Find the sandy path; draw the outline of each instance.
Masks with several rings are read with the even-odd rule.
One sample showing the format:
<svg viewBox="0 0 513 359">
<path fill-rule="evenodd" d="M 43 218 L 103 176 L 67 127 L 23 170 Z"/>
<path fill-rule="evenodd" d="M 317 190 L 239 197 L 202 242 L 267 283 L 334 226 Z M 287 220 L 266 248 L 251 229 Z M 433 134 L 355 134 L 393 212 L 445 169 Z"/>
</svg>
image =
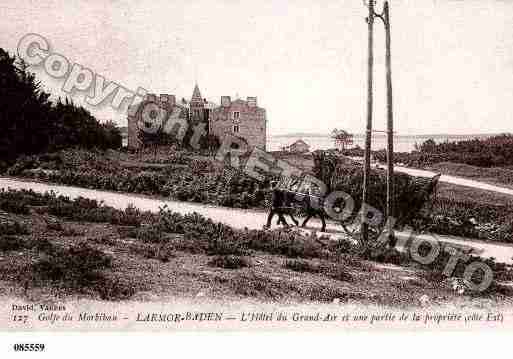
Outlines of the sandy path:
<svg viewBox="0 0 513 359">
<path fill-rule="evenodd" d="M 261 229 L 266 221 L 267 214 L 261 211 L 227 208 L 193 203 L 159 199 L 140 195 L 128 194 L 96 190 L 77 187 L 50 184 L 0 177 L 0 188 L 25 189 L 31 189 L 37 192 L 53 191 L 59 194 L 75 198 L 79 196 L 102 201 L 107 205 L 120 209 L 124 209 L 130 204 L 142 210 L 157 211 L 165 205 L 171 210 L 184 214 L 194 212 L 201 214 L 215 221 L 224 223 L 236 228 Z M 430 234 L 424 234 L 416 237 L 422 239 L 433 240 L 460 245 L 473 247 L 484 257 L 494 257 L 498 261 L 506 263 L 513 263 L 513 245 L 500 243 L 500 244 L 451 236 L 446 236 Z M 327 230 L 331 235 L 343 234 L 342 228 L 334 223 L 328 223 Z M 320 221 L 312 220 L 309 224 L 310 229 L 320 229 Z M 407 233 L 398 233 L 399 236 L 405 236 Z M 272 223 L 275 227 L 276 216 Z"/>
<path fill-rule="evenodd" d="M 460 177 L 453 176 L 447 175 L 442 175 L 440 178 L 440 182 L 443 182 L 458 185 L 474 188 L 490 191 L 513 196 L 513 189 L 509 188 L 502 187 Z M 405 173 L 413 176 L 426 177 L 432 177 L 439 173 L 426 170 L 405 167 L 399 166 L 394 166 L 394 171 Z M 386 165 L 382 164 L 373 164 L 372 166 L 376 168 L 386 169 Z M 364 159 L 357 157 L 349 157 L 352 159 L 360 162 Z"/>
</svg>

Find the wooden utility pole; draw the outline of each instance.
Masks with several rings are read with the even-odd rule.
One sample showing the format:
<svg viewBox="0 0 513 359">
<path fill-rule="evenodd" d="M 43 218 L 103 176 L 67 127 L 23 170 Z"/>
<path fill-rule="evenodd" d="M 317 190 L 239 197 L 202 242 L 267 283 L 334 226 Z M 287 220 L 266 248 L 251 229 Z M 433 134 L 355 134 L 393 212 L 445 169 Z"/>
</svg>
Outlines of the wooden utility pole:
<svg viewBox="0 0 513 359">
<path fill-rule="evenodd" d="M 374 9 L 374 0 L 368 0 L 368 15 L 367 19 L 368 29 L 368 61 L 367 94 L 367 117 L 365 142 L 364 163 L 363 194 L 362 192 L 362 221 L 361 228 L 362 238 L 364 243 L 368 243 L 368 230 L 367 215 L 364 207 L 368 201 L 368 190 L 370 171 L 371 144 L 372 136 L 373 95 L 373 27 L 375 14 Z"/>
<path fill-rule="evenodd" d="M 387 168 L 387 203 L 386 212 L 388 224 L 387 231 L 389 238 L 393 237 L 393 225 L 392 218 L 394 215 L 394 151 L 393 149 L 394 145 L 393 134 L 394 136 L 393 123 L 393 112 L 392 89 L 391 56 L 391 44 L 390 25 L 389 6 L 388 1 L 385 1 L 384 6 L 382 19 L 385 27 L 386 49 L 386 75 L 387 97 Z"/>
<path fill-rule="evenodd" d="M 394 155 L 393 148 L 394 135 L 393 124 L 392 78 L 391 69 L 391 42 L 390 25 L 389 6 L 388 1 L 384 1 L 384 6 L 382 14 L 376 14 L 374 10 L 374 0 L 368 0 L 368 5 L 369 14 L 367 19 L 368 25 L 368 82 L 367 105 L 367 116 L 366 137 L 364 159 L 364 178 L 362 200 L 362 206 L 366 205 L 368 197 L 368 190 L 370 171 L 370 163 L 372 132 L 373 89 L 373 26 L 374 18 L 377 17 L 383 21 L 385 28 L 386 50 L 386 80 L 387 102 L 387 182 L 386 217 L 388 225 L 386 229 L 388 234 L 389 238 L 393 236 L 393 223 L 392 218 L 394 215 L 394 166 L 393 159 Z M 368 243 L 368 229 L 367 218 L 362 218 L 362 225 L 361 230 L 364 243 Z M 367 211 L 362 211 L 364 217 Z"/>
</svg>

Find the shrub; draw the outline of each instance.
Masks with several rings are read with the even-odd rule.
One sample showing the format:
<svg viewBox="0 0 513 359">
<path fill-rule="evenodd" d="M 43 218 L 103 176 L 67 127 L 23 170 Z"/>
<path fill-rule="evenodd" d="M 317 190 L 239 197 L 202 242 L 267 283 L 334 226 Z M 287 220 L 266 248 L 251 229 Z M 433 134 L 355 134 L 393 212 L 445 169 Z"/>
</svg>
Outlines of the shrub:
<svg viewBox="0 0 513 359">
<path fill-rule="evenodd" d="M 226 280 L 229 286 L 234 289 L 235 293 L 246 296 L 255 297 L 263 296 L 264 298 L 268 298 L 272 300 L 277 300 L 281 298 L 289 292 L 293 292 L 298 290 L 291 284 L 269 279 L 268 277 L 251 273 L 244 273 L 228 280 Z"/>
<path fill-rule="evenodd" d="M 26 189 L 17 190 L 7 189 L 9 190 L 1 189 L 0 192 L 0 201 L 9 203 L 9 205 L 14 204 L 22 204 L 28 206 L 40 206 L 48 204 L 49 201 L 56 198 L 55 192 L 47 192 L 44 194 L 37 193 L 32 190 L 24 190 Z"/>
<path fill-rule="evenodd" d="M 320 271 L 325 275 L 331 278 L 336 280 L 348 282 L 353 280 L 353 276 L 350 274 L 345 266 L 341 264 L 331 264 L 329 265 L 324 265 L 320 267 Z"/>
<path fill-rule="evenodd" d="M 1 200 L 0 203 L 0 209 L 4 211 L 16 214 L 22 214 L 24 215 L 29 214 L 30 211 L 25 202 L 22 202 L 10 200 Z"/>
<path fill-rule="evenodd" d="M 48 213 L 56 216 L 78 221 L 97 222 L 105 222 L 113 224 L 139 226 L 142 221 L 143 214 L 132 206 L 123 211 L 110 207 L 104 205 L 96 201 L 80 197 L 72 201 L 64 197 L 58 197 L 50 201 L 48 208 Z"/>
<path fill-rule="evenodd" d="M 128 235 L 144 242 L 145 243 L 162 243 L 164 240 L 164 234 L 159 226 L 153 225 L 146 225 L 139 228 L 133 229 Z"/>
<path fill-rule="evenodd" d="M 318 266 L 314 265 L 307 261 L 303 260 L 287 260 L 284 264 L 284 268 L 299 272 L 318 273 L 320 270 Z"/>
<path fill-rule="evenodd" d="M 28 227 L 24 224 L 18 221 L 14 221 L 10 220 L 0 219 L 0 233 L 4 235 L 24 235 L 29 234 L 29 232 Z"/>
<path fill-rule="evenodd" d="M 131 298 L 138 291 L 138 286 L 134 283 L 128 279 L 119 278 L 118 276 L 114 278 L 105 278 L 102 283 L 98 283 L 95 287 L 95 289 L 99 294 L 102 300 L 114 301 L 125 300 Z"/>
<path fill-rule="evenodd" d="M 317 241 L 315 237 L 306 237 L 297 232 L 287 232 L 282 230 L 272 231 L 267 231 L 253 230 L 245 233 L 245 243 L 247 247 L 255 250 L 259 250 L 274 254 L 278 254 L 294 258 L 326 258 L 330 256 L 330 253 Z"/>
<path fill-rule="evenodd" d="M 73 285 L 84 286 L 89 285 L 97 280 L 101 277 L 99 271 L 112 267 L 112 258 L 101 251 L 92 247 L 85 243 L 64 249 L 52 246 L 47 254 L 47 258 L 42 259 L 35 263 L 33 269 L 40 279 L 44 280 L 59 281 Z"/>
<path fill-rule="evenodd" d="M 162 262 L 169 262 L 169 260 L 175 256 L 173 247 L 165 244 L 160 245 L 150 244 L 140 244 L 131 246 L 131 251 L 136 254 L 141 255 L 148 259 L 156 259 Z"/>
<path fill-rule="evenodd" d="M 67 226 L 62 229 L 62 235 L 71 237 L 82 236 L 84 233 L 72 227 Z"/>
<path fill-rule="evenodd" d="M 62 231 L 64 229 L 61 222 L 56 220 L 48 220 L 47 218 L 46 222 L 46 226 L 47 230 Z"/>
<path fill-rule="evenodd" d="M 124 225 L 129 226 L 133 226 L 137 227 L 141 225 L 143 215 L 139 209 L 134 206 L 135 205 L 130 204 L 124 211 L 116 211 L 114 217 L 111 221 L 112 224 Z"/>
<path fill-rule="evenodd" d="M 249 262 L 246 258 L 238 256 L 230 255 L 225 255 L 221 256 L 216 256 L 208 263 L 210 266 L 223 268 L 228 269 L 238 269 L 251 266 Z"/>
<path fill-rule="evenodd" d="M 0 251 L 6 252 L 5 251 L 21 250 L 27 248 L 27 242 L 23 239 L 15 236 L 7 235 L 4 235 L 0 236 Z"/>
<path fill-rule="evenodd" d="M 345 222 L 351 222 L 362 207 L 361 197 L 363 181 L 363 167 L 359 165 L 348 164 L 341 158 L 318 150 L 314 155 L 314 175 L 327 186 L 327 193 L 338 191 L 344 192 L 352 198 L 354 206 L 351 216 L 347 218 Z M 416 178 L 403 173 L 394 173 L 394 215 L 397 220 L 396 225 L 400 226 L 411 225 L 417 217 L 422 216 L 422 209 L 430 202 L 435 189 L 436 181 L 432 181 L 421 178 Z M 387 180 L 384 172 L 372 170 L 369 176 L 368 198 L 366 204 L 375 208 L 382 214 L 386 214 L 386 196 Z"/>
<path fill-rule="evenodd" d="M 316 274 L 321 274 L 336 280 L 343 281 L 352 281 L 353 279 L 352 275 L 348 272 L 346 267 L 341 264 L 326 264 L 316 265 L 304 260 L 287 260 L 284 265 L 285 268 L 295 271 L 300 272 L 304 272 Z"/>
<path fill-rule="evenodd" d="M 245 247 L 243 242 L 237 240 L 237 236 L 231 236 L 222 238 L 224 237 L 219 238 L 209 241 L 207 246 L 206 251 L 209 255 L 220 255 L 227 256 L 225 255 L 243 256 L 249 254 Z"/>
</svg>

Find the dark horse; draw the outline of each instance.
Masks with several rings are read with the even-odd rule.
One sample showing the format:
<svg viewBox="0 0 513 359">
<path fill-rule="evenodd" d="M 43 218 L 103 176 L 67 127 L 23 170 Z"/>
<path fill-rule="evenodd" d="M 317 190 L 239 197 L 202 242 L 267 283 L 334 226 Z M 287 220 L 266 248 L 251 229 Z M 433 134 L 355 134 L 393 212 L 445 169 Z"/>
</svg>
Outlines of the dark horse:
<svg viewBox="0 0 513 359">
<path fill-rule="evenodd" d="M 273 187 L 271 208 L 268 215 L 267 222 L 265 227 L 269 228 L 271 225 L 271 221 L 275 214 L 278 215 L 278 219 L 277 224 L 282 224 L 287 226 L 288 224 L 284 216 L 287 213 L 296 226 L 300 223 L 294 218 L 293 213 L 294 209 L 292 206 L 293 200 L 293 196 L 291 196 L 291 193 L 275 187 L 274 189 Z"/>
<path fill-rule="evenodd" d="M 301 226 L 305 227 L 307 223 L 312 217 L 316 216 L 320 218 L 322 222 L 322 226 L 321 231 L 324 232 L 326 228 L 325 213 L 323 207 L 323 199 L 321 198 L 278 188 L 273 188 L 272 205 L 268 217 L 266 227 L 270 227 L 272 219 L 275 214 L 278 215 L 278 219 L 277 224 L 288 225 L 284 215 L 287 214 L 295 224 L 297 226 L 300 224 L 294 216 L 294 212 L 297 207 L 301 207 L 306 216 L 306 217 Z"/>
</svg>

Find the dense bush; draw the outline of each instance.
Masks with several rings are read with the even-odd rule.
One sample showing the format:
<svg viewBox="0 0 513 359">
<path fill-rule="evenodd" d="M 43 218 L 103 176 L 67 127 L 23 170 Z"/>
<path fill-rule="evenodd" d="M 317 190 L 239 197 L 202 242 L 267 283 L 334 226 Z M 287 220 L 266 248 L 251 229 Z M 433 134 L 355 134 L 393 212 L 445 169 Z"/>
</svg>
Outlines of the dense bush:
<svg viewBox="0 0 513 359">
<path fill-rule="evenodd" d="M 85 243 L 80 244 L 69 248 L 61 248 L 54 246 L 47 252 L 47 257 L 40 260 L 34 264 L 34 272 L 38 274 L 38 278 L 44 280 L 73 282 L 79 285 L 85 285 L 98 279 L 99 271 L 112 267 L 112 258 Z"/>
<path fill-rule="evenodd" d="M 395 189 L 394 194 L 395 207 L 394 212 L 399 225 L 408 225 L 417 230 L 440 234 L 507 242 L 513 241 L 512 223 L 513 219 L 513 210 L 507 205 L 496 205 L 444 198 L 436 198 L 436 196 L 426 196 L 430 193 L 435 194 L 436 188 L 429 188 L 429 183 L 401 173 L 394 173 L 394 180 Z M 359 209 L 361 205 L 361 197 L 363 178 L 362 166 L 348 165 L 339 162 L 336 157 L 321 153 L 315 155 L 315 171 L 318 177 L 323 179 L 331 191 L 340 190 L 350 194 L 355 203 L 355 209 Z M 372 170 L 370 175 L 369 184 L 369 198 L 368 203 L 385 214 L 386 202 L 386 173 Z M 425 196 L 418 196 L 424 192 Z"/>
<path fill-rule="evenodd" d="M 362 207 L 363 167 L 358 165 L 348 164 L 335 155 L 331 155 L 318 150 L 314 155 L 314 173 L 327 187 L 327 193 L 342 191 L 350 195 L 354 203 L 353 215 L 347 220 L 351 220 Z M 397 225 L 413 225 L 416 218 L 423 215 L 422 209 L 431 202 L 431 197 L 436 190 L 435 183 L 427 179 L 413 177 L 403 173 L 394 173 L 394 199 L 394 216 L 397 220 Z M 366 204 L 376 208 L 384 217 L 386 214 L 386 188 L 387 184 L 386 173 L 382 171 L 371 170 L 369 177 L 368 198 Z M 347 204 L 341 203 L 342 208 Z M 384 223 L 385 217 L 381 222 Z"/>
<path fill-rule="evenodd" d="M 316 265 L 314 265 L 308 261 L 295 259 L 296 260 L 289 260 L 285 261 L 283 267 L 297 272 L 318 273 L 320 268 Z"/>
<path fill-rule="evenodd" d="M 62 196 L 58 196 L 52 192 L 48 192 L 44 194 L 37 193 L 31 190 L 10 190 L 6 191 L 2 190 L 0 193 L 0 203 L 5 202 L 17 202 L 32 206 L 46 206 L 49 214 L 59 217 L 77 221 L 98 222 L 105 222 L 117 225 L 138 226 L 150 215 L 142 212 L 133 206 L 129 206 L 124 210 L 118 210 L 112 207 L 106 206 L 98 201 L 80 197 L 72 200 L 68 197 Z M 25 228 L 20 224 L 7 224 L 11 222 L 5 222 L 6 230 L 9 228 Z M 26 230 L 18 229 L 26 232 Z"/>
<path fill-rule="evenodd" d="M 169 260 L 175 256 L 173 247 L 166 244 L 159 245 L 155 243 L 148 244 L 146 243 L 138 243 L 130 246 L 130 250 L 134 253 L 142 256 L 148 259 L 154 259 L 158 260 L 162 262 L 169 262 Z"/>
<path fill-rule="evenodd" d="M 236 256 L 232 255 L 224 255 L 222 256 L 217 256 L 212 259 L 208 264 L 213 267 L 217 267 L 227 269 L 238 269 L 251 266 L 249 262 L 245 257 Z"/>
<path fill-rule="evenodd" d="M 265 207 L 266 200 L 269 195 L 264 186 L 241 172 L 233 169 L 216 167 L 212 160 L 200 159 L 189 159 L 188 166 L 177 165 L 171 164 L 157 171 L 143 171 L 139 168 L 132 168 L 122 167 L 119 162 L 111 160 L 102 152 L 73 149 L 47 155 L 22 157 L 6 171 L 10 176 L 20 176 L 39 179 L 52 182 L 89 188 L 115 191 L 167 196 L 174 198 L 178 200 L 240 208 Z"/>
<path fill-rule="evenodd" d="M 513 151 L 513 134 L 503 134 L 483 139 L 476 138 L 468 140 L 436 143 L 433 139 L 429 139 L 422 143 L 416 146 L 415 150 L 411 152 L 394 152 L 394 161 L 411 167 L 424 167 L 443 162 L 449 162 L 466 164 L 481 167 L 501 167 L 513 165 L 513 159 L 511 155 Z M 364 154 L 364 150 L 358 147 L 353 149 L 342 150 L 342 154 L 346 156 L 353 156 L 362 157 Z M 372 156 L 378 161 L 383 163 L 387 161 L 386 150 L 379 150 L 377 151 L 372 151 Z"/>
<path fill-rule="evenodd" d="M 19 250 L 24 249 L 29 247 L 27 241 L 21 238 L 11 235 L 6 235 L 2 233 L 0 237 L 0 251 L 4 252 L 7 251 Z"/>
<path fill-rule="evenodd" d="M 48 281 L 54 282 L 55 287 L 59 286 L 76 290 L 80 292 L 93 291 L 97 292 L 102 300 L 118 300 L 127 299 L 134 295 L 137 290 L 137 286 L 129 280 L 109 276 L 107 271 L 113 267 L 112 261 L 112 257 L 93 247 L 86 243 L 80 243 L 70 247 L 63 248 L 50 244 L 45 247 L 41 247 L 41 250 L 45 252 L 43 258 L 32 264 L 27 272 L 32 274 L 32 282 L 36 285 L 41 282 Z"/>
<path fill-rule="evenodd" d="M 506 205 L 501 205 L 483 204 L 476 206 L 474 202 L 464 201 L 460 201 L 444 198 L 440 198 L 435 201 L 432 214 L 426 228 L 429 232 L 496 241 L 509 242 L 513 242 L 513 209 Z"/>
<path fill-rule="evenodd" d="M 2 218 L 0 218 L 0 234 L 5 235 L 22 235 L 29 234 L 29 230 L 27 226 L 24 224 L 18 221 L 6 220 Z"/>
<path fill-rule="evenodd" d="M 325 276 L 336 280 L 343 281 L 349 281 L 353 280 L 352 275 L 348 272 L 347 268 L 344 263 L 314 264 L 308 261 L 304 260 L 287 260 L 283 266 L 288 269 L 298 272 L 303 272 L 315 274 L 321 274 Z"/>
<path fill-rule="evenodd" d="M 121 134 L 118 128 L 112 123 L 101 124 L 86 110 L 82 107 L 77 106 L 67 99 L 63 103 L 60 99 L 54 104 L 49 99 L 50 95 L 42 90 L 41 84 L 36 80 L 35 75 L 27 71 L 27 65 L 21 60 L 17 61 L 1 48 L 0 50 L 0 156 L 3 160 L 12 161 L 20 155 L 38 153 L 46 151 L 53 151 L 68 147 L 77 146 L 88 148 L 116 148 L 121 146 Z"/>
</svg>

